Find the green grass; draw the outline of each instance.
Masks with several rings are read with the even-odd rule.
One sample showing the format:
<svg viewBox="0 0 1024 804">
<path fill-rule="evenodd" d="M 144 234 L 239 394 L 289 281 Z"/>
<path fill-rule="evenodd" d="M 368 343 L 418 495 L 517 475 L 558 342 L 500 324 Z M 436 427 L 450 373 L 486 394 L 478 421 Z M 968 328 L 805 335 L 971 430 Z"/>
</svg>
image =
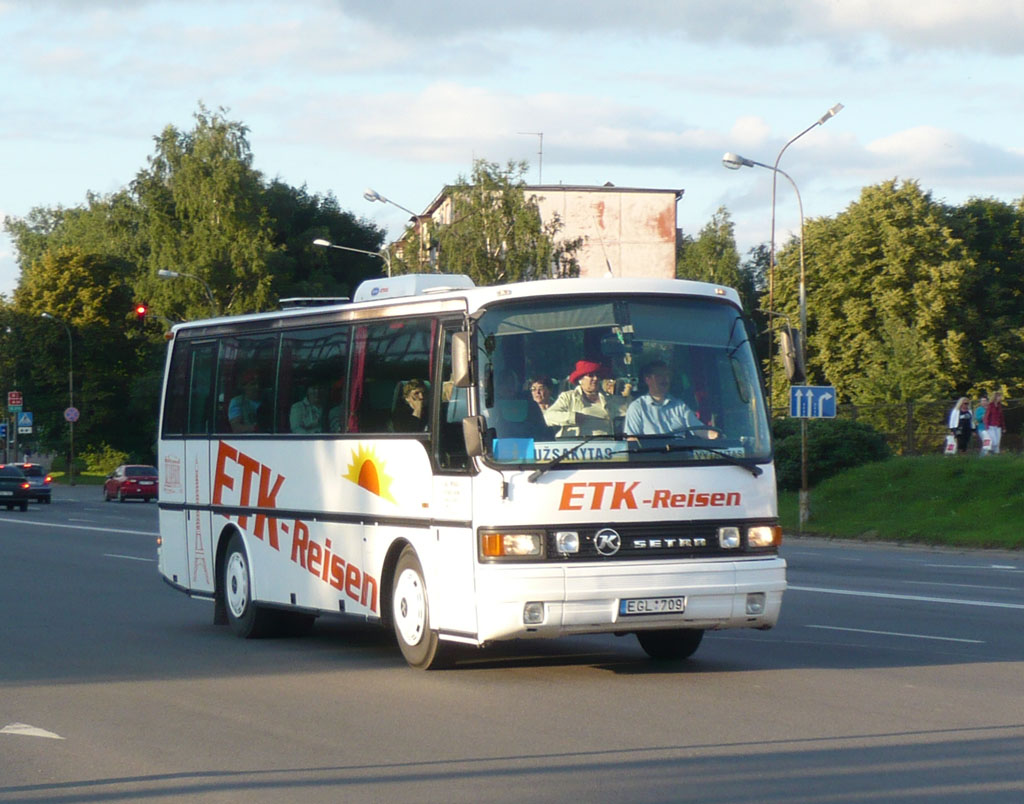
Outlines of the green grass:
<svg viewBox="0 0 1024 804">
<path fill-rule="evenodd" d="M 831 478 L 809 491 L 810 518 L 803 528 L 806 534 L 957 546 L 1024 549 L 1024 458 L 1015 455 L 971 456 L 895 458 L 862 466 Z M 782 492 L 779 497 L 781 523 L 788 534 L 798 531 L 798 493 Z"/>
</svg>

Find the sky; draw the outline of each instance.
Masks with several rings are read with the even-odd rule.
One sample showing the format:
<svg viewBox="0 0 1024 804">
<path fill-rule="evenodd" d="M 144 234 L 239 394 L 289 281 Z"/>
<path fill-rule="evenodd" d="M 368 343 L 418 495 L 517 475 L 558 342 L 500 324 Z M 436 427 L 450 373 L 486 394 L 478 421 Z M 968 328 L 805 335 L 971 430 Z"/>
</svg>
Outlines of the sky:
<svg viewBox="0 0 1024 804">
<path fill-rule="evenodd" d="M 248 126 L 255 167 L 269 178 L 338 198 L 340 206 L 398 236 L 409 216 L 397 206 L 364 200 L 368 187 L 408 209 L 421 212 L 446 184 L 470 173 L 474 160 L 527 160 L 531 183 L 683 189 L 676 223 L 694 237 L 723 205 L 733 219 L 740 254 L 770 238 L 773 172 L 757 167 L 728 172 L 721 164 L 727 150 L 770 165 L 790 139 L 811 128 L 786 149 L 779 165 L 799 187 L 806 218 L 837 215 L 858 199 L 862 188 L 888 180 L 915 180 L 936 199 L 957 205 L 974 196 L 1014 202 L 1024 196 L 1024 0 L 512 0 L 492 3 L 456 0 L 162 0 L 0 0 L 0 216 L 24 217 L 35 207 L 78 206 L 92 193 L 109 194 L 128 185 L 154 152 L 154 139 L 167 125 L 190 131 L 200 103 Z M 792 187 L 780 181 L 776 201 L 777 237 L 799 231 L 799 213 Z M 11 295 L 20 272 L 11 240 L 0 232 L 0 293 Z M 838 102 L 843 111 L 819 127 L 814 123 Z"/>
</svg>

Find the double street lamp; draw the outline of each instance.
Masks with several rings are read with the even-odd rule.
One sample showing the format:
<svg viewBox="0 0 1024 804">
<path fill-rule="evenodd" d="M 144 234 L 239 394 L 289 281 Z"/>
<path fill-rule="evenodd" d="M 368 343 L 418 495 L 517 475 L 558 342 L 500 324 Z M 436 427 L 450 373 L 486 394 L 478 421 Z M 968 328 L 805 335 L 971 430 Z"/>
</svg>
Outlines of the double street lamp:
<svg viewBox="0 0 1024 804">
<path fill-rule="evenodd" d="M 73 382 L 73 341 L 70 326 L 64 321 L 44 311 L 40 317 L 58 322 L 65 328 L 68 337 L 69 357 L 68 372 L 69 394 L 69 408 L 65 415 L 68 421 L 69 429 L 69 450 L 68 475 L 70 485 L 74 486 L 74 419 Z"/>
<path fill-rule="evenodd" d="M 351 247 L 335 244 L 325 239 L 318 238 L 313 240 L 313 245 L 321 247 L 337 249 L 377 257 L 385 262 L 387 278 L 391 278 L 391 254 L 387 249 L 377 252 Z"/>
<path fill-rule="evenodd" d="M 770 316 L 774 308 L 774 272 L 776 265 L 775 229 L 777 177 L 781 174 L 789 181 L 797 197 L 800 219 L 799 258 L 799 304 L 800 332 L 798 361 L 801 368 L 806 372 L 807 317 L 804 248 L 804 216 L 801 197 L 797 185 L 789 175 L 779 168 L 779 162 L 787 148 L 818 125 L 822 125 L 841 111 L 844 105 L 838 102 L 816 121 L 788 141 L 778 153 L 774 165 L 770 165 L 746 158 L 730 152 L 723 156 L 723 165 L 729 169 L 736 170 L 742 167 L 760 167 L 773 171 L 772 190 L 770 256 L 768 286 L 769 293 L 768 308 Z M 801 418 L 801 488 L 799 500 L 799 522 L 801 530 L 809 515 L 807 469 L 807 418 Z M 773 399 L 773 362 L 771 353 L 772 341 L 769 335 L 768 354 L 768 394 L 770 407 Z"/>
</svg>

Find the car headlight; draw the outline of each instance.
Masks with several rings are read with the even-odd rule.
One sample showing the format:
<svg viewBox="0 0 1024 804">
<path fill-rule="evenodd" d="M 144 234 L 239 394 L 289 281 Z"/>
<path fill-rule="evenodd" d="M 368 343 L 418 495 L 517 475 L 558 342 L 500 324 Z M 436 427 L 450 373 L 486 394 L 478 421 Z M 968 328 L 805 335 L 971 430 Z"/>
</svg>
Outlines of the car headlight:
<svg viewBox="0 0 1024 804">
<path fill-rule="evenodd" d="M 543 550 L 543 534 L 536 532 L 520 532 L 498 533 L 481 533 L 481 554 L 488 558 L 494 558 L 541 557 Z"/>
</svg>

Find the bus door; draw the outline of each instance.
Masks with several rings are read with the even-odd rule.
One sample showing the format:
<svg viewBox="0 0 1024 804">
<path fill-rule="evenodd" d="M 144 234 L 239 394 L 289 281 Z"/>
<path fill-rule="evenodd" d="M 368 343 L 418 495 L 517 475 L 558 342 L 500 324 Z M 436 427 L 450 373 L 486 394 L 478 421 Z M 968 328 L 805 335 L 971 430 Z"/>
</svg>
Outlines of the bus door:
<svg viewBox="0 0 1024 804">
<path fill-rule="evenodd" d="M 445 582 L 430 589 L 431 617 L 435 624 L 447 631 L 470 635 L 477 632 L 476 608 L 466 602 L 475 599 L 474 583 L 476 554 L 472 526 L 472 462 L 466 451 L 462 421 L 468 414 L 468 388 L 454 386 L 452 375 L 452 335 L 461 328 L 461 322 L 445 323 L 442 332 L 442 358 L 436 370 L 437 403 L 433 408 L 438 412 L 433 449 L 435 469 L 431 507 L 437 545 L 436 566 L 443 569 Z"/>
<path fill-rule="evenodd" d="M 188 408 L 181 469 L 185 514 L 183 523 L 189 588 L 199 593 L 213 592 L 215 580 L 215 558 L 210 507 L 210 490 L 212 463 L 216 458 L 217 440 L 209 435 L 215 431 L 215 380 L 218 350 L 217 342 L 192 343 L 189 361 Z"/>
</svg>

